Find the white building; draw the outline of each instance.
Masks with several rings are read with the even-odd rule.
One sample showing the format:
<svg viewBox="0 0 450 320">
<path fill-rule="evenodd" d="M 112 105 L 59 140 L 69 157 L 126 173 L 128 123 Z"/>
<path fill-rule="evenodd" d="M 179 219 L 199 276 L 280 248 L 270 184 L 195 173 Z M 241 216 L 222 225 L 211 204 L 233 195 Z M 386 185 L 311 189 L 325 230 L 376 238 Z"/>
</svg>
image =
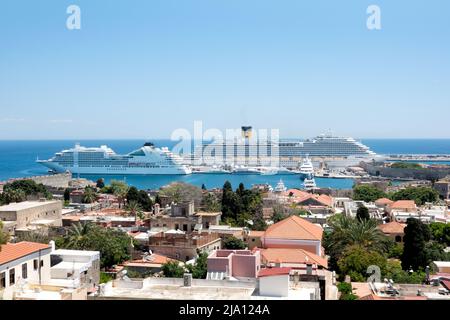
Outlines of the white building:
<svg viewBox="0 0 450 320">
<path fill-rule="evenodd" d="M 48 245 L 29 242 L 21 242 L 16 244 L 9 243 L 1 246 L 0 257 L 0 295 L 5 299 L 12 299 L 16 289 L 26 283 L 33 285 L 41 285 L 50 281 L 50 259 L 51 247 Z"/>
<path fill-rule="evenodd" d="M 30 242 L 21 242 L 2 245 L 0 253 L 0 298 L 7 300 L 60 300 L 87 299 L 87 292 L 93 290 L 99 284 L 100 270 L 100 252 L 69 250 L 55 250 L 53 241 L 50 245 Z"/>
</svg>

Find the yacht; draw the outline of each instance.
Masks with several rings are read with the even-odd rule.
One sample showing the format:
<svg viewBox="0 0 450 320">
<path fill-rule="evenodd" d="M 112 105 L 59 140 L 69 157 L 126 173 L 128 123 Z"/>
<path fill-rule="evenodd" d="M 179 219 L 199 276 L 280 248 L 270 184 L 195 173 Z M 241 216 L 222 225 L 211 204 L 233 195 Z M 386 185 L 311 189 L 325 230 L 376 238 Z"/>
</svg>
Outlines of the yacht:
<svg viewBox="0 0 450 320">
<path fill-rule="evenodd" d="M 274 192 L 278 193 L 282 193 L 287 191 L 287 189 L 284 184 L 284 183 L 280 178 L 280 181 L 279 181 L 274 189 Z"/>
<path fill-rule="evenodd" d="M 304 189 L 308 190 L 312 190 L 316 188 L 317 188 L 317 186 L 314 178 L 311 174 L 304 179 L 303 185 Z"/>
<path fill-rule="evenodd" d="M 309 177 L 310 176 L 314 176 L 314 168 L 312 162 L 307 155 L 303 160 L 303 161 L 300 167 L 300 177 L 301 179 L 305 179 Z"/>
<path fill-rule="evenodd" d="M 261 174 L 261 171 L 259 169 L 250 167 L 242 166 L 236 166 L 232 169 L 231 173 L 233 174 L 250 175 L 257 175 Z"/>
<path fill-rule="evenodd" d="M 159 175 L 184 175 L 189 174 L 193 171 L 187 166 L 182 164 L 182 159 L 177 155 L 170 152 L 167 147 L 158 148 L 152 143 L 145 143 L 141 148 L 124 155 L 116 154 L 112 149 L 105 145 L 98 147 L 86 147 L 76 144 L 74 148 L 64 150 L 55 154 L 51 159 L 45 160 L 37 160 L 38 163 L 45 166 L 55 173 L 60 173 L 69 171 L 73 174 L 118 174 Z"/>
</svg>

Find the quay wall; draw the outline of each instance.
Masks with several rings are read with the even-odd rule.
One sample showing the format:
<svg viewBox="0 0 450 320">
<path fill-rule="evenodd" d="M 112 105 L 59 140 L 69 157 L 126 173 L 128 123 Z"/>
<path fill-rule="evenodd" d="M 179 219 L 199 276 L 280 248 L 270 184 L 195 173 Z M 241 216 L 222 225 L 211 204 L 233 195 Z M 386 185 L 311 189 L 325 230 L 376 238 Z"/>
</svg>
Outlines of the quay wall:
<svg viewBox="0 0 450 320">
<path fill-rule="evenodd" d="M 372 176 L 379 176 L 391 178 L 410 178 L 418 180 L 439 180 L 444 178 L 450 174 L 450 168 L 422 168 L 418 169 L 404 168 L 396 168 L 386 167 L 379 165 L 367 163 L 362 163 L 363 168 Z"/>
<path fill-rule="evenodd" d="M 37 183 L 39 184 L 41 183 L 45 186 L 55 188 L 65 188 L 69 187 L 69 184 L 72 179 L 72 174 L 69 172 L 65 173 L 55 174 L 53 175 L 35 176 L 19 178 L 10 179 L 2 183 L 9 183 L 18 180 L 32 180 Z"/>
</svg>

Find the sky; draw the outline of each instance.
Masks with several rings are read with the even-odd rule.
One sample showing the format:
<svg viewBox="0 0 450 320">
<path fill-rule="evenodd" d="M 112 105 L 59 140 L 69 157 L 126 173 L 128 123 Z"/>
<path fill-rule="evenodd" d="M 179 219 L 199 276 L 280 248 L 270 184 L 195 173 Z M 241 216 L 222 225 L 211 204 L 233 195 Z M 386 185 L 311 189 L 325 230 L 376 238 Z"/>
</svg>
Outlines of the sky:
<svg viewBox="0 0 450 320">
<path fill-rule="evenodd" d="M 330 130 L 335 134 L 360 138 L 450 138 L 450 0 L 411 1 L 351 0 L 334 1 L 266 0 L 48 0 L 32 1 L 2 1 L 0 8 L 0 139 L 102 139 L 169 138 L 174 130 L 182 128 L 192 131 L 194 120 L 203 121 L 204 128 L 238 128 L 242 125 L 251 125 L 255 128 L 278 129 L 283 138 L 309 138 Z M 71 30 L 66 28 L 67 6 L 77 4 L 81 10 L 81 30 Z M 381 30 L 369 30 L 366 25 L 368 6 L 374 4 L 381 8 Z"/>
</svg>

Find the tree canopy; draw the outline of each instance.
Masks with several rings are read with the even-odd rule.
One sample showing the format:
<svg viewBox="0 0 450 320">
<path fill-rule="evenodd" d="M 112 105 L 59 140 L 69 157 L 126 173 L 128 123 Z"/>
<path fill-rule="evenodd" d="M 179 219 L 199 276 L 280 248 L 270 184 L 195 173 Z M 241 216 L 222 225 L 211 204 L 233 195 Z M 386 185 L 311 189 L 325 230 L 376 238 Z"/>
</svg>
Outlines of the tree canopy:
<svg viewBox="0 0 450 320">
<path fill-rule="evenodd" d="M 223 242 L 223 246 L 225 249 L 234 250 L 241 250 L 246 248 L 247 247 L 244 241 L 233 236 L 229 236 L 231 237 L 227 237 Z"/>
<path fill-rule="evenodd" d="M 161 197 L 163 196 L 168 198 L 169 202 L 179 203 L 184 202 L 190 201 L 194 201 L 196 206 L 200 206 L 202 199 L 202 190 L 196 186 L 182 182 L 174 182 L 170 184 L 161 188 L 159 194 Z"/>
<path fill-rule="evenodd" d="M 417 205 L 423 205 L 428 202 L 432 203 L 437 201 L 439 198 L 439 193 L 435 190 L 429 187 L 408 187 L 398 191 L 394 193 L 390 196 L 392 200 L 396 201 L 399 200 L 414 200 Z"/>
<path fill-rule="evenodd" d="M 79 223 L 72 226 L 67 236 L 65 237 L 60 245 L 62 248 L 78 250 L 87 250 L 100 251 L 102 268 L 109 267 L 120 263 L 126 260 L 130 259 L 130 248 L 133 240 L 124 232 L 117 230 L 101 227 L 91 223 Z"/>
<path fill-rule="evenodd" d="M 353 189 L 353 199 L 358 201 L 373 202 L 379 199 L 387 196 L 386 193 L 376 187 L 372 185 L 361 184 L 359 185 L 355 185 Z"/>
<path fill-rule="evenodd" d="M 415 270 L 424 269 L 427 265 L 427 255 L 425 251 L 426 246 L 426 242 L 430 241 L 431 235 L 430 231 L 427 225 L 423 224 L 420 220 L 412 218 L 407 219 L 407 226 L 405 227 L 404 244 L 404 248 L 403 253 L 401 258 L 402 264 L 402 268 L 405 270 L 409 270 L 409 268 Z"/>
<path fill-rule="evenodd" d="M 26 200 L 28 196 L 39 197 L 44 197 L 47 199 L 52 199 L 52 194 L 47 190 L 43 184 L 37 184 L 34 180 L 24 179 L 22 180 L 18 180 L 5 184 L 3 188 L 3 193 L 0 194 L 0 204 L 7 204 L 13 202 L 21 202 Z"/>
<path fill-rule="evenodd" d="M 227 223 L 243 227 L 248 225 L 251 220 L 250 227 L 254 230 L 258 230 L 262 231 L 266 229 L 267 225 L 263 217 L 263 206 L 261 193 L 256 190 L 245 189 L 244 185 L 241 183 L 234 193 L 230 182 L 226 181 L 223 187 L 222 196 L 222 219 Z"/>
</svg>

